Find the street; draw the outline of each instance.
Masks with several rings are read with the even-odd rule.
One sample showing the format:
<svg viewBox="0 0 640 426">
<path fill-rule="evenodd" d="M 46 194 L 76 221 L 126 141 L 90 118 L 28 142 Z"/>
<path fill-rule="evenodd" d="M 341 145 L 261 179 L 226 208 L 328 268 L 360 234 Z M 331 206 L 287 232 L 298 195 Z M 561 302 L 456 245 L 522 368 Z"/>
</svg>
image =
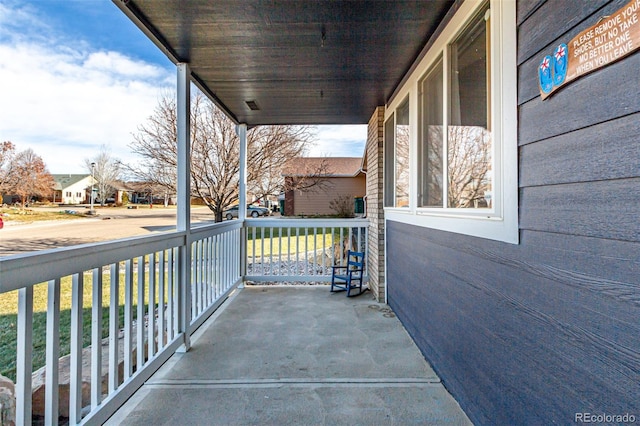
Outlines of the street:
<svg viewBox="0 0 640 426">
<path fill-rule="evenodd" d="M 139 209 L 115 208 L 97 208 L 98 217 L 93 218 L 35 222 L 29 224 L 9 223 L 5 222 L 4 228 L 0 230 L 0 257 L 9 255 L 69 246 L 93 242 L 113 240 L 134 236 L 144 235 L 155 232 L 164 232 L 174 230 L 176 222 L 176 209 L 156 206 L 151 210 L 146 206 Z M 197 206 L 191 206 L 191 220 L 193 224 L 214 223 L 213 214 L 207 207 Z"/>
</svg>

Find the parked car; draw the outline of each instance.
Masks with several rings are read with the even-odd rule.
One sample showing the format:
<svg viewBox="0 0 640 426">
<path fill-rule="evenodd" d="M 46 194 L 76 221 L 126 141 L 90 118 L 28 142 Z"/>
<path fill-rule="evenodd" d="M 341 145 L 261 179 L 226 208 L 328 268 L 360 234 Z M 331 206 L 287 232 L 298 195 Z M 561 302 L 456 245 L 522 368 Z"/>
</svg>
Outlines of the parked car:
<svg viewBox="0 0 640 426">
<path fill-rule="evenodd" d="M 256 218 L 260 216 L 267 216 L 271 213 L 268 208 L 251 205 L 247 206 L 247 215 L 253 217 L 251 218 Z M 238 206 L 236 205 L 223 212 L 224 215 L 227 220 L 230 220 L 238 217 Z"/>
</svg>

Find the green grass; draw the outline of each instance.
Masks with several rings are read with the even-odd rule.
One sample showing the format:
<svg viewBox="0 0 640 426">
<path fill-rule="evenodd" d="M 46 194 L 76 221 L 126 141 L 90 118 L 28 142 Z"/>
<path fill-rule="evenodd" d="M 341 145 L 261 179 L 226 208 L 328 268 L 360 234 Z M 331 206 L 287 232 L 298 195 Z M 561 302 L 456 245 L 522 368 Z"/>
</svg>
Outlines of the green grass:
<svg viewBox="0 0 640 426">
<path fill-rule="evenodd" d="M 0 374 L 10 378 L 15 381 L 16 366 L 18 291 L 0 294 Z M 47 282 L 34 286 L 33 345 L 33 371 L 45 365 L 46 327 Z M 71 306 L 72 284 L 71 277 L 66 277 L 61 280 L 60 315 L 60 356 L 67 355 L 70 351 Z M 86 272 L 84 276 L 83 301 L 83 348 L 91 344 L 91 320 L 92 274 Z M 103 306 L 102 337 L 108 337 L 110 287 L 110 276 L 109 272 L 103 272 Z M 124 274 L 121 273 L 119 291 L 119 327 L 123 327 L 124 323 Z M 135 320 L 137 313 L 137 274 L 134 272 L 133 298 L 134 302 L 133 316 Z M 145 313 L 148 306 L 148 288 L 145 288 Z"/>
<path fill-rule="evenodd" d="M 85 218 L 84 211 L 80 210 L 76 210 L 78 214 L 71 214 L 67 213 L 62 209 L 55 211 L 47 211 L 16 208 L 0 208 L 0 214 L 4 222 L 34 222 L 38 221 L 61 220 L 76 219 Z"/>
<path fill-rule="evenodd" d="M 323 234 L 323 228 L 315 228 L 299 229 L 297 236 L 296 229 L 282 228 L 251 228 L 247 230 L 247 255 L 256 257 L 273 255 L 290 255 L 303 252 L 330 247 L 334 244 L 340 241 L 340 228 L 334 229 L 333 235 L 325 229 Z M 348 236 L 348 228 L 342 228 L 342 234 L 343 238 Z"/>
</svg>

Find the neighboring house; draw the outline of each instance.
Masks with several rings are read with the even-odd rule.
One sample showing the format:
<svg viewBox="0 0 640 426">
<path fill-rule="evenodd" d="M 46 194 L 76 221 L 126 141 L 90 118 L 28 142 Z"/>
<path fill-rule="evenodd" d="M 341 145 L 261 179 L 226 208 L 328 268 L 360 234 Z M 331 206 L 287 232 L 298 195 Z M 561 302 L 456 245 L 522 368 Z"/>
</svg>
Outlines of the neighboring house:
<svg viewBox="0 0 640 426">
<path fill-rule="evenodd" d="M 128 194 L 130 203 L 139 204 L 161 204 L 168 205 L 175 204 L 175 194 L 171 193 L 163 186 L 150 182 L 131 181 L 122 184 Z M 119 191 L 120 203 L 122 196 L 121 191 Z"/>
<path fill-rule="evenodd" d="M 53 177 L 55 182 L 54 191 L 52 202 L 62 204 L 68 204 L 72 205 L 77 204 L 90 203 L 90 194 L 92 182 L 92 176 L 85 174 L 54 174 Z"/>
<path fill-rule="evenodd" d="M 361 199 L 365 196 L 366 178 L 362 166 L 363 159 L 359 157 L 301 157 L 292 161 L 284 168 L 285 185 L 284 216 L 313 215 L 331 215 L 337 213 L 329 204 L 341 197 L 349 197 L 354 206 L 357 198 Z"/>
</svg>

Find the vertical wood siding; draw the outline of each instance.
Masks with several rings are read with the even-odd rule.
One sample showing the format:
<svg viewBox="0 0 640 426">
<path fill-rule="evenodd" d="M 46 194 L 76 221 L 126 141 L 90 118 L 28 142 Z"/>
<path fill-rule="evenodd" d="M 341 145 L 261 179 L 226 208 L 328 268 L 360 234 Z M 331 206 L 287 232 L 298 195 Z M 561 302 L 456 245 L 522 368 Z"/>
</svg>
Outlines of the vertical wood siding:
<svg viewBox="0 0 640 426">
<path fill-rule="evenodd" d="M 640 52 L 573 82 L 543 102 L 539 98 L 536 69 L 542 57 L 556 46 L 625 5 L 627 1 L 566 0 L 558 1 L 518 1 L 518 50 L 520 245 L 513 245 L 387 221 L 387 277 L 389 302 L 454 396 L 475 424 L 574 424 L 576 413 L 633 414 L 640 418 Z"/>
</svg>

